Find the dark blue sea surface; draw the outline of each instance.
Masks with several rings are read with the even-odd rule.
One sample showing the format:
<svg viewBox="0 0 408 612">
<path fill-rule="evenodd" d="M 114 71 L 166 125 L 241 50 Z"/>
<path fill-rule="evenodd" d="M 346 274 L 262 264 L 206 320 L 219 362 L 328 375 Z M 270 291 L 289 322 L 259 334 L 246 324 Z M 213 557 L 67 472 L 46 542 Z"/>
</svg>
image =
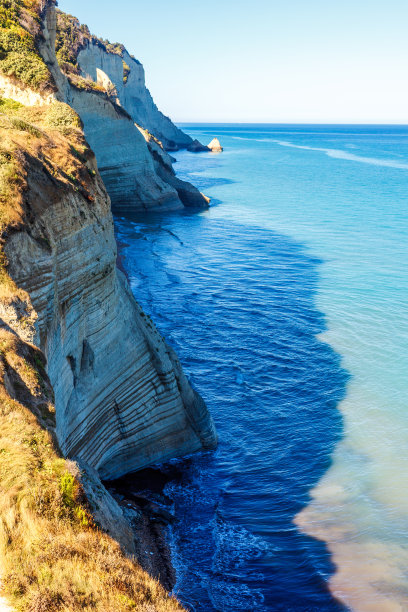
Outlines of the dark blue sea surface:
<svg viewBox="0 0 408 612">
<path fill-rule="evenodd" d="M 116 232 L 123 246 L 124 263 L 134 295 L 178 355 L 193 385 L 203 396 L 215 420 L 219 437 L 218 450 L 174 462 L 180 475 L 165 486 L 178 518 L 171 535 L 173 559 L 177 572 L 176 594 L 189 610 L 197 612 L 280 611 L 294 612 L 333 611 L 344 608 L 328 589 L 334 568 L 325 543 L 302 533 L 293 521 L 311 502 L 311 492 L 333 467 L 334 452 L 347 437 L 343 413 L 338 409 L 347 396 L 350 376 L 359 381 L 358 365 L 364 368 L 359 340 L 368 344 L 365 311 L 376 326 L 382 315 L 373 307 L 377 281 L 384 293 L 391 265 L 395 266 L 394 234 L 387 243 L 387 231 L 399 232 L 399 210 L 408 168 L 408 160 L 395 145 L 408 135 L 406 128 L 335 126 L 190 126 L 184 129 L 205 141 L 217 135 L 226 149 L 222 155 L 177 153 L 179 176 L 192 181 L 213 198 L 210 211 L 195 213 L 186 211 L 116 218 Z M 355 417 L 360 428 L 371 427 L 356 407 Z M 382 235 L 377 261 L 369 259 L 379 240 L 376 231 Z M 378 207 L 366 201 L 374 189 Z"/>
<path fill-rule="evenodd" d="M 135 296 L 152 317 L 169 343 L 175 348 L 195 388 L 203 395 L 216 421 L 219 438 L 218 451 L 195 456 L 184 463 L 184 478 L 167 486 L 167 492 L 175 501 L 175 509 L 179 522 L 173 533 L 178 575 L 177 595 L 194 610 L 335 610 L 324 581 L 331 568 L 323 545 L 299 533 L 291 520 L 308 500 L 308 492 L 327 468 L 334 445 L 341 434 L 341 417 L 335 406 L 344 393 L 345 376 L 339 366 L 339 359 L 329 346 L 315 339 L 324 327 L 324 319 L 312 304 L 319 262 L 306 254 L 300 245 L 276 233 L 231 222 L 211 221 L 200 215 L 170 214 L 132 222 L 118 221 L 119 238 L 127 244 L 125 264 Z"/>
</svg>

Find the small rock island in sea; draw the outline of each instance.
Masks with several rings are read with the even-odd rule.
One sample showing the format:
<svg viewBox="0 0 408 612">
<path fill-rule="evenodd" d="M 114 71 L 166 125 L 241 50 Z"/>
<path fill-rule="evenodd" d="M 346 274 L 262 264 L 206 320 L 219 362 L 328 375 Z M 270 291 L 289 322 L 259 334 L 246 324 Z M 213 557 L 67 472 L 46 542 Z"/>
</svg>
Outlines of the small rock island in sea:
<svg viewBox="0 0 408 612">
<path fill-rule="evenodd" d="M 215 137 L 209 144 L 208 147 L 212 152 L 222 152 L 223 150 L 223 148 L 220 143 L 219 139 Z"/>
<path fill-rule="evenodd" d="M 222 147 L 218 138 L 214 138 L 207 146 L 202 144 L 199 140 L 196 139 L 193 141 L 186 147 L 189 152 L 197 153 L 202 152 L 209 152 L 207 151 L 216 152 L 223 152 L 223 147 Z"/>
</svg>

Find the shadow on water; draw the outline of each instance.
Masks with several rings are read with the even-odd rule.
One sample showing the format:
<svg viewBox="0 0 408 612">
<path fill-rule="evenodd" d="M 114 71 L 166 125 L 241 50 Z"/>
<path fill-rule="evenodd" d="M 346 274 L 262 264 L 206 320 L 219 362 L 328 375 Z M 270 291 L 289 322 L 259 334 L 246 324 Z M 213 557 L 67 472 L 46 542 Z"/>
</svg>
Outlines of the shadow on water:
<svg viewBox="0 0 408 612">
<path fill-rule="evenodd" d="M 324 544 L 300 533 L 292 520 L 310 502 L 309 493 L 329 467 L 333 448 L 342 436 L 342 420 L 336 404 L 344 398 L 348 376 L 333 349 L 316 337 L 325 330 L 324 316 L 314 307 L 320 261 L 309 255 L 304 248 L 287 237 L 264 229 L 202 214 L 183 212 L 115 219 L 117 235 L 123 246 L 123 262 L 134 294 L 170 344 L 175 348 L 192 383 L 205 399 L 216 421 L 220 442 L 216 452 L 200 454 L 161 467 L 159 489 L 172 499 L 178 521 L 172 530 L 173 558 L 178 578 L 176 593 L 189 609 L 198 612 L 221 611 L 225 612 L 278 610 L 306 612 L 344 610 L 331 596 L 326 583 L 334 569 Z M 146 489 L 146 477 L 142 474 L 133 478 L 131 488 Z M 155 482 L 154 472 L 149 472 L 148 482 Z"/>
</svg>

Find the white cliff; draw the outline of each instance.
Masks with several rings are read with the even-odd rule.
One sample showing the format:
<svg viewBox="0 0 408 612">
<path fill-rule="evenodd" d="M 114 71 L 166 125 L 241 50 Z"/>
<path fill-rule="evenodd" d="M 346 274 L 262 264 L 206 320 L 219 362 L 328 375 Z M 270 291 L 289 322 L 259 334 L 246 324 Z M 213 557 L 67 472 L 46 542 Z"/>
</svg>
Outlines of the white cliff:
<svg viewBox="0 0 408 612">
<path fill-rule="evenodd" d="M 89 192 L 56 181 L 41 156 L 30 159 L 24 202 L 26 209 L 24 221 L 7 236 L 3 247 L 9 263 L 8 272 L 15 284 L 29 294 L 36 320 L 33 341 L 43 352 L 47 360 L 47 372 L 54 389 L 58 440 L 65 456 L 80 459 L 97 471 L 100 477 L 109 479 L 156 462 L 215 446 L 216 434 L 212 420 L 201 397 L 190 386 L 174 352 L 163 340 L 150 319 L 143 312 L 135 300 L 124 276 L 116 267 L 117 249 L 115 241 L 110 199 L 100 176 L 94 155 L 88 150 L 86 181 Z M 115 183 L 124 182 L 138 201 L 146 203 L 149 195 L 164 206 L 180 202 L 176 191 L 158 177 L 144 136 L 121 109 L 116 109 L 106 97 L 73 88 L 58 67 L 53 50 L 55 10 L 52 4 L 47 14 L 41 53 L 51 70 L 58 88 L 56 96 L 71 103 L 81 116 L 86 134 L 99 153 L 101 172 L 115 197 Z M 3 320 L 20 336 L 24 327 L 17 324 L 19 313 L 4 309 Z M 14 93 L 15 99 L 30 99 L 31 93 L 5 81 L 9 94 Z M 51 100 L 43 98 L 43 108 Z"/>
<path fill-rule="evenodd" d="M 145 76 L 144 69 L 141 63 L 132 57 L 125 49 L 122 56 L 108 52 L 99 45 L 89 42 L 85 49 L 81 50 L 78 55 L 78 64 L 83 75 L 106 87 L 112 84 L 116 91 L 118 102 L 130 115 L 136 124 L 141 125 L 161 141 L 167 150 L 175 150 L 186 147 L 191 144 L 192 139 L 173 124 L 169 118 L 159 111 L 145 83 Z"/>
<path fill-rule="evenodd" d="M 24 223 L 8 237 L 4 249 L 9 262 L 8 271 L 16 285 L 27 292 L 36 315 L 34 343 L 42 350 L 47 359 L 47 372 L 54 389 L 58 441 L 65 456 L 81 459 L 97 471 L 100 477 L 109 479 L 153 463 L 214 446 L 216 441 L 214 426 L 203 401 L 191 388 L 174 353 L 165 343 L 149 318 L 143 312 L 134 299 L 124 276 L 116 267 L 117 252 L 109 199 L 92 156 L 88 162 L 89 171 L 96 176 L 88 184 L 89 197 L 72 187 L 56 183 L 39 161 L 30 161 L 25 204 L 30 213 Z"/>
<path fill-rule="evenodd" d="M 125 598 L 132 608 L 182 610 L 181 604 L 171 597 L 135 563 L 144 539 L 131 529 L 129 515 L 104 487 L 102 479 L 109 480 L 154 463 L 216 446 L 217 438 L 213 422 L 201 397 L 192 389 L 175 354 L 134 299 L 124 275 L 118 269 L 110 198 L 98 169 L 97 161 L 84 136 L 79 118 L 65 102 L 79 111 L 87 137 L 95 148 L 102 173 L 117 204 L 131 210 L 181 207 L 180 185 L 170 186 L 167 174 L 172 176 L 171 158 L 147 132 L 139 129 L 127 113 L 102 94 L 73 88 L 58 66 L 54 53 L 55 15 L 54 0 L 49 0 L 42 38 L 36 39 L 55 80 L 47 91 L 33 91 L 13 77 L 0 76 L 0 96 L 23 103 L 22 107 L 3 99 L 0 120 L 2 158 L 0 246 L 0 375 L 1 441 L 5 459 L 1 476 L 0 558 L 0 583 L 18 609 L 54 609 L 56 600 L 66 610 L 84 609 L 90 601 L 95 609 L 120 610 Z M 12 609 L 0 596 L 0 610 Z M 149 552 L 149 570 L 153 567 Z"/>
<path fill-rule="evenodd" d="M 189 188 L 190 198 L 181 197 L 177 189 L 177 181 L 167 180 L 167 176 L 158 174 L 155 163 L 145 139 L 126 110 L 112 101 L 102 92 L 80 89 L 72 85 L 60 69 L 55 54 L 56 22 L 55 8 L 52 4 L 47 11 L 43 32 L 44 37 L 40 44 L 41 54 L 49 67 L 58 89 L 56 96 L 59 100 L 68 103 L 79 115 L 84 125 L 84 133 L 96 156 L 99 169 L 111 199 L 113 210 L 121 215 L 140 210 L 160 211 L 181 209 L 185 206 L 204 208 L 208 206 L 208 200 L 194 187 Z M 115 58 L 122 60 L 118 55 L 111 55 Z M 106 87 L 106 79 L 102 79 Z"/>
</svg>

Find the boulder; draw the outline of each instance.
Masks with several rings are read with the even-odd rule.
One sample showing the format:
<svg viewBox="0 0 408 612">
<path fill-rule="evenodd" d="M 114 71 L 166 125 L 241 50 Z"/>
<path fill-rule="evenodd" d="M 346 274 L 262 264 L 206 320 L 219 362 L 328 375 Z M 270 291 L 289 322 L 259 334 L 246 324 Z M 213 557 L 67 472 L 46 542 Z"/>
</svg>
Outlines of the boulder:
<svg viewBox="0 0 408 612">
<path fill-rule="evenodd" d="M 222 147 L 218 138 L 213 138 L 213 139 L 209 144 L 207 147 L 207 149 L 211 150 L 213 152 L 221 152 L 223 151 L 223 147 Z"/>
</svg>

